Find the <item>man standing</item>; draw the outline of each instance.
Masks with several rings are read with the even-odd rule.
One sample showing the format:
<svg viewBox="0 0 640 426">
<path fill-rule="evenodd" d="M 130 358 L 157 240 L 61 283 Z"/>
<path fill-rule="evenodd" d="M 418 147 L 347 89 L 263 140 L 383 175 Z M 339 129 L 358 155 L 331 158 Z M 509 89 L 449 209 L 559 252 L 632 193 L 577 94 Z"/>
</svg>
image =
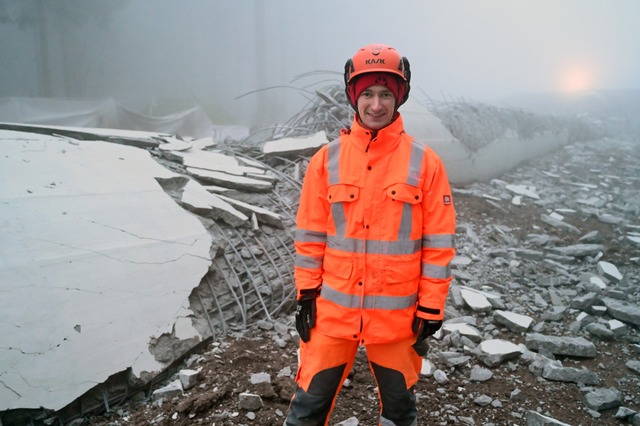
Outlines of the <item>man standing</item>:
<svg viewBox="0 0 640 426">
<path fill-rule="evenodd" d="M 295 277 L 298 303 L 296 327 L 300 335 L 300 361 L 296 377 L 296 388 L 285 425 L 326 425 L 343 383 L 351 369 L 359 346 L 365 347 L 371 370 L 378 386 L 380 405 L 380 424 L 405 426 L 418 424 L 414 389 L 426 350 L 425 340 L 441 327 L 451 276 L 449 264 L 454 255 L 455 213 L 448 178 L 440 158 L 429 148 L 405 133 L 398 107 L 408 99 L 411 75 L 408 60 L 391 47 L 384 45 L 367 45 L 346 62 L 344 78 L 347 97 L 356 114 L 351 128 L 342 130 L 339 138 L 319 150 L 310 160 L 305 177 L 297 216 Z"/>
</svg>

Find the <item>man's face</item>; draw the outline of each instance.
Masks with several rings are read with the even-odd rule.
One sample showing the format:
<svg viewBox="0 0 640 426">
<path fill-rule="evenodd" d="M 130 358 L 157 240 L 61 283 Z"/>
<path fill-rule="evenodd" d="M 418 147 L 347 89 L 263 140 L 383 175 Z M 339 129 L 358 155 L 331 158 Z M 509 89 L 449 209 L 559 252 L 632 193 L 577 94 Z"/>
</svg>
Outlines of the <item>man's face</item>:
<svg viewBox="0 0 640 426">
<path fill-rule="evenodd" d="M 394 95 L 386 86 L 380 85 L 375 85 L 368 88 L 362 92 L 357 101 L 357 107 L 360 118 L 364 127 L 370 130 L 378 130 L 386 126 L 392 121 L 394 114 L 396 101 Z"/>
</svg>

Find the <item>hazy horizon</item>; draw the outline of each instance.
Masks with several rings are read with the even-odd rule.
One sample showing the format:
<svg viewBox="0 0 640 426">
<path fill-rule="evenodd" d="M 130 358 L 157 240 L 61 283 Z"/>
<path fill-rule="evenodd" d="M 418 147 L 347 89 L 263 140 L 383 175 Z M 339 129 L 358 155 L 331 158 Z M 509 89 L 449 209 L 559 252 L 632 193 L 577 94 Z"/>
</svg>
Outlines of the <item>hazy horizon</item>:
<svg viewBox="0 0 640 426">
<path fill-rule="evenodd" d="M 640 59 L 636 45 L 640 32 L 635 22 L 640 15 L 640 2 L 633 0 L 579 0 L 553 1 L 495 0 L 485 1 L 453 0 L 449 2 L 414 0 L 391 4 L 379 0 L 347 2 L 328 0 L 321 3 L 289 0 L 245 0 L 239 1 L 113 0 L 109 2 L 94 0 L 0 0 L 0 53 L 5 60 L 0 68 L 0 97 L 113 98 L 145 113 L 164 113 L 162 103 L 201 103 L 219 122 L 280 122 L 305 103 L 302 87 L 330 82 L 340 83 L 343 64 L 362 45 L 379 42 L 392 45 L 411 61 L 413 95 L 437 99 L 499 100 L 516 94 L 553 92 L 570 93 L 593 90 L 640 89 Z M 323 70 L 334 72 L 294 81 L 297 76 Z M 286 88 L 264 90 L 278 85 Z"/>
</svg>

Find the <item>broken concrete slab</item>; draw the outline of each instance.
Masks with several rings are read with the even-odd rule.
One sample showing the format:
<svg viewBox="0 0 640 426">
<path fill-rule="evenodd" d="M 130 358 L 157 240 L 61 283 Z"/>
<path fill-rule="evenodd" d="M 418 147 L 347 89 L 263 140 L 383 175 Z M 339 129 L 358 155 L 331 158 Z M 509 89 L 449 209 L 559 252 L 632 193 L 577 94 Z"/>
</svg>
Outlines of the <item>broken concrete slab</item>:
<svg viewBox="0 0 640 426">
<path fill-rule="evenodd" d="M 230 174 L 222 172 L 190 167 L 186 167 L 186 171 L 199 180 L 203 182 L 247 192 L 270 192 L 273 188 L 273 183 L 268 181 L 238 175 Z"/>
<path fill-rule="evenodd" d="M 597 352 L 595 345 L 583 337 L 561 336 L 552 336 L 535 333 L 530 333 L 526 335 L 525 344 L 528 349 L 538 351 L 545 351 L 557 355 L 564 355 L 571 356 L 592 358 L 596 356 Z"/>
<path fill-rule="evenodd" d="M 194 180 L 189 180 L 184 187 L 180 201 L 187 209 L 206 217 L 223 220 L 233 226 L 239 226 L 248 221 L 249 217 L 244 214 L 225 201 L 206 190 L 204 187 Z"/>
<path fill-rule="evenodd" d="M 161 370 L 164 366 L 154 359 L 148 348 L 149 338 L 172 331 L 177 318 L 190 316 L 189 295 L 209 269 L 211 236 L 198 219 L 178 206 L 159 185 L 155 178 L 172 178 L 173 174 L 153 160 L 147 151 L 122 145 L 97 141 L 70 140 L 58 137 L 2 130 L 0 134 L 0 178 L 5 184 L 0 187 L 0 284 L 0 309 L 11 321 L 1 323 L 0 376 L 0 411 L 15 408 L 36 408 L 60 409 L 113 374 L 132 368 L 134 375 Z M 30 300 L 31 307 L 27 311 L 15 301 Z"/>
<path fill-rule="evenodd" d="M 500 310 L 496 310 L 493 314 L 494 321 L 505 326 L 512 331 L 519 332 L 523 332 L 528 330 L 533 322 L 533 318 L 528 316 L 506 311 Z"/>
<path fill-rule="evenodd" d="M 314 153 L 322 146 L 327 144 L 329 142 L 325 132 L 322 131 L 305 137 L 291 138 L 286 138 L 268 141 L 263 144 L 262 149 L 262 153 L 269 156 L 280 156 L 285 157 L 293 155 L 296 156 Z"/>
<path fill-rule="evenodd" d="M 612 298 L 604 298 L 603 301 L 609 313 L 615 318 L 621 321 L 640 326 L 640 306 L 636 305 L 629 304 Z"/>
<path fill-rule="evenodd" d="M 503 339 L 493 339 L 489 340 L 485 340 L 473 351 L 479 360 L 489 367 L 494 367 L 508 360 L 519 357 L 522 353 L 522 352 L 519 346 Z"/>
</svg>

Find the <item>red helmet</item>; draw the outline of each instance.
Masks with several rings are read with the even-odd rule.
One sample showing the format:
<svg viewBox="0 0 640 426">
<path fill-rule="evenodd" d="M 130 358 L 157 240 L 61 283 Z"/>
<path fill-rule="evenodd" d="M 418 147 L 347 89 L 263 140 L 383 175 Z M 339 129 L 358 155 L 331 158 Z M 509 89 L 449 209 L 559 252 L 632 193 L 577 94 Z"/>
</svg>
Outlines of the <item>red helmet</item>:
<svg viewBox="0 0 640 426">
<path fill-rule="evenodd" d="M 353 57 L 346 62 L 344 72 L 345 90 L 347 98 L 354 109 L 357 109 L 351 100 L 350 90 L 355 78 L 363 74 L 373 72 L 382 72 L 395 74 L 404 85 L 403 98 L 398 100 L 397 107 L 403 104 L 408 99 L 411 75 L 409 62 L 407 58 L 402 56 L 392 47 L 381 44 L 371 44 L 363 47 L 357 51 Z"/>
</svg>

